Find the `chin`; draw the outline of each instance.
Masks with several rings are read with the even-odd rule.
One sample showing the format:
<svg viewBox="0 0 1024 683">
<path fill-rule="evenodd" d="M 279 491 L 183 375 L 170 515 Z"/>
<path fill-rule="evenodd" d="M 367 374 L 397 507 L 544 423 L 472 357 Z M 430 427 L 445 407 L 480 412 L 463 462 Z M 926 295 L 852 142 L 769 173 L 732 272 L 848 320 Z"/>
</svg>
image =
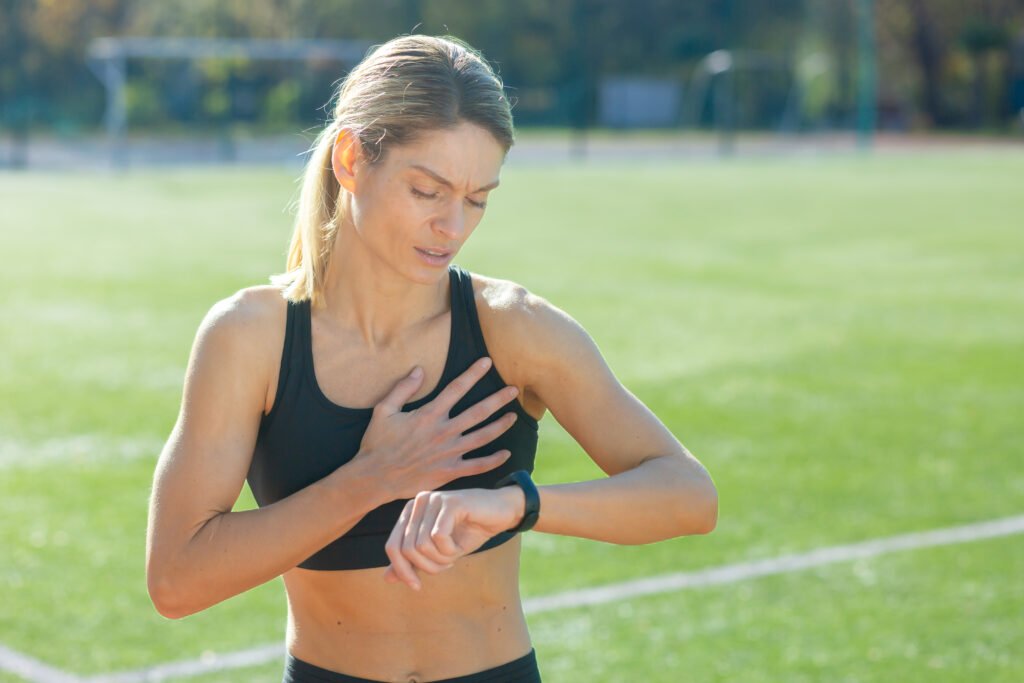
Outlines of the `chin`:
<svg viewBox="0 0 1024 683">
<path fill-rule="evenodd" d="M 401 273 L 409 280 L 417 284 L 428 286 L 437 284 L 448 277 L 449 264 L 442 267 L 433 267 L 415 263 L 409 268 Z"/>
<path fill-rule="evenodd" d="M 449 269 L 458 253 L 457 251 L 451 254 L 449 258 L 443 263 L 430 263 L 426 262 L 414 251 L 413 257 L 406 275 L 411 279 L 418 283 L 426 285 L 432 284 L 436 284 L 440 281 L 447 278 Z"/>
</svg>

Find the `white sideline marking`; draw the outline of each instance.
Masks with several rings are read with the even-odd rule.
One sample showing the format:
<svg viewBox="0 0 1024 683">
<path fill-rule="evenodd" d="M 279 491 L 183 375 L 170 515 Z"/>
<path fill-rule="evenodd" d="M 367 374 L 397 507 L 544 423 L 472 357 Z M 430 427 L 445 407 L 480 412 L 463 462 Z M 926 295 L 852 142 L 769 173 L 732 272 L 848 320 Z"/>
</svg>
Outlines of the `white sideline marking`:
<svg viewBox="0 0 1024 683">
<path fill-rule="evenodd" d="M 37 441 L 30 441 L 0 437 L 0 468 L 32 468 L 59 463 L 90 464 L 99 462 L 122 461 L 149 458 L 155 461 L 164 446 L 164 441 L 150 437 L 109 437 L 89 434 L 68 436 Z"/>
<path fill-rule="evenodd" d="M 226 654 L 209 653 L 197 660 L 184 661 L 159 665 L 140 670 L 101 675 L 86 679 L 84 683 L 130 683 L 156 681 L 163 681 L 171 678 L 195 676 L 228 669 L 245 668 L 284 658 L 286 650 L 284 644 L 275 644 Z"/>
<path fill-rule="evenodd" d="M 976 541 L 1024 532 L 1024 514 L 995 520 L 816 549 L 812 551 L 688 572 L 681 572 L 523 600 L 524 612 L 531 614 L 607 603 L 643 596 L 703 586 L 727 584 L 769 575 L 796 572 L 804 569 L 909 550 Z M 0 646 L 0 670 L 11 671 L 34 683 L 145 683 L 175 677 L 189 677 L 235 668 L 250 667 L 284 657 L 285 649 L 281 643 L 220 655 L 210 654 L 196 660 L 165 664 L 127 672 L 107 674 L 81 679 Z"/>
<path fill-rule="evenodd" d="M 600 587 L 563 592 L 554 595 L 524 600 L 524 608 L 529 614 L 606 603 L 642 596 L 702 586 L 726 584 L 769 575 L 793 572 L 814 567 L 876 556 L 894 552 L 975 541 L 1024 532 L 1024 515 L 984 522 L 872 540 L 851 544 L 821 548 L 809 552 L 729 565 L 692 572 L 675 573 L 618 583 Z"/>
<path fill-rule="evenodd" d="M 80 683 L 80 679 L 73 675 L 50 666 L 32 658 L 0 645 L 0 671 L 12 673 L 35 683 Z"/>
</svg>

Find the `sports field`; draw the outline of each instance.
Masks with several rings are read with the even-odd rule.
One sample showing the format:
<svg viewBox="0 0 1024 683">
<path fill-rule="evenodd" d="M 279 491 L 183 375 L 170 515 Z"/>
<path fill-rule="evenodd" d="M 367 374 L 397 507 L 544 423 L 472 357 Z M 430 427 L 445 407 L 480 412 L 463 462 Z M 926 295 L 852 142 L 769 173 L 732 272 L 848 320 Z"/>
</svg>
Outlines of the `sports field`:
<svg viewBox="0 0 1024 683">
<path fill-rule="evenodd" d="M 714 533 L 635 548 L 532 533 L 524 538 L 522 590 L 529 599 L 658 576 L 738 565 L 732 578 L 585 605 L 569 596 L 560 607 L 527 613 L 545 681 L 773 682 L 1022 681 L 1024 671 L 1024 534 L 940 534 L 930 543 L 837 562 L 816 562 L 759 575 L 750 562 L 1024 515 L 1024 153 L 974 151 L 822 159 L 507 167 L 481 226 L 457 260 L 465 268 L 520 282 L 575 316 L 591 333 L 622 381 L 654 410 L 710 471 L 720 494 L 719 524 Z M 225 662 L 223 655 L 283 642 L 285 596 L 279 579 L 185 620 L 169 621 L 156 614 L 145 591 L 144 546 L 148 495 L 157 455 L 176 417 L 185 363 L 197 325 L 214 302 L 283 268 L 296 170 L 193 169 L 156 171 L 0 175 L 0 682 L 17 681 L 14 661 L 40 664 L 29 679 L 50 683 L 143 669 L 172 662 Z M 544 420 L 535 476 L 542 485 L 604 476 L 549 416 Z M 280 681 L 282 657 L 264 655 L 261 663 L 199 674 L 188 681 Z M 247 489 L 237 505 L 253 506 Z"/>
</svg>

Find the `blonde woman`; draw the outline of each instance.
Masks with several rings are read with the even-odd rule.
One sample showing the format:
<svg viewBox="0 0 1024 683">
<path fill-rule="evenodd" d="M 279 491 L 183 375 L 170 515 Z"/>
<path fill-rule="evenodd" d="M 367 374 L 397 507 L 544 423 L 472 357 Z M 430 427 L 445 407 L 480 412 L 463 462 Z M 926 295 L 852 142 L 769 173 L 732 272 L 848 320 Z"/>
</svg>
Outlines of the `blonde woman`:
<svg viewBox="0 0 1024 683">
<path fill-rule="evenodd" d="M 147 579 L 155 608 L 170 619 L 189 615 L 282 575 L 288 595 L 286 682 L 540 681 L 540 675 L 517 588 L 522 532 L 562 534 L 621 544 L 641 544 L 714 529 L 718 496 L 708 473 L 651 412 L 615 379 L 589 335 L 567 314 L 512 282 L 469 273 L 451 262 L 482 219 L 514 137 L 510 109 L 500 81 L 478 53 L 457 39 L 406 35 L 380 46 L 350 73 L 339 89 L 333 119 L 319 137 L 306 169 L 286 271 L 269 285 L 246 288 L 213 306 L 198 331 L 188 366 L 180 414 L 156 468 L 147 539 Z M 538 420 L 549 410 L 609 477 L 594 481 L 537 487 L 532 482 Z M 231 511 L 246 479 L 260 508 Z"/>
</svg>

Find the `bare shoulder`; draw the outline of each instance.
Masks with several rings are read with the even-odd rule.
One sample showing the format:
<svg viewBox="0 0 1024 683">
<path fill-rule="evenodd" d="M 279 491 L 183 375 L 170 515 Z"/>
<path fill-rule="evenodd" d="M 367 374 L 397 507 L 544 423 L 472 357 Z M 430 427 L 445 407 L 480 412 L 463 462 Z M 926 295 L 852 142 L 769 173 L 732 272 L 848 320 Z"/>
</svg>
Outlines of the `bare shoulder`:
<svg viewBox="0 0 1024 683">
<path fill-rule="evenodd" d="M 542 415 L 544 408 L 533 390 L 538 378 L 571 355 L 571 349 L 582 340 L 589 338 L 581 326 L 568 314 L 542 297 L 515 282 L 472 273 L 472 279 L 476 306 L 484 338 L 495 365 L 507 382 L 520 388 L 524 406 L 532 415 Z"/>
<path fill-rule="evenodd" d="M 534 360 L 541 360 L 544 347 L 562 337 L 567 341 L 581 333 L 586 334 L 578 323 L 567 313 L 546 299 L 530 291 L 525 287 L 512 281 L 494 278 L 473 273 L 472 277 L 475 301 L 482 326 L 498 334 L 518 340 L 523 346 L 519 350 L 524 353 L 530 353 Z M 542 343 L 528 343 L 532 339 Z"/>
<path fill-rule="evenodd" d="M 277 317 L 284 319 L 287 303 L 278 287 L 271 285 L 259 285 L 244 288 L 216 302 L 211 308 L 204 323 L 218 324 L 223 327 L 230 328 L 267 324 Z"/>
<path fill-rule="evenodd" d="M 530 313 L 530 307 L 538 304 L 540 299 L 530 292 L 524 286 L 509 280 L 495 278 L 475 273 L 471 273 L 474 295 L 478 311 L 481 316 L 497 315 L 499 317 L 522 316 Z"/>
<path fill-rule="evenodd" d="M 478 312 L 481 318 L 488 317 L 495 325 L 512 329 L 527 325 L 549 325 L 567 315 L 544 298 L 530 291 L 524 286 L 513 281 L 472 273 L 473 290 Z"/>
<path fill-rule="evenodd" d="M 273 341 L 272 337 L 276 332 L 283 338 L 287 303 L 281 294 L 279 288 L 272 286 L 253 286 L 241 289 L 213 304 L 201 323 L 200 334 L 215 336 L 220 343 L 235 344 L 249 348 L 255 348 Z"/>
<path fill-rule="evenodd" d="M 284 343 L 287 303 L 279 287 L 271 285 L 258 285 L 244 288 L 218 301 L 211 307 L 201 323 L 196 340 L 197 352 L 201 347 L 210 349 L 217 357 L 232 359 L 234 363 L 242 363 L 256 377 L 266 384 L 265 408 L 268 412 L 275 392 L 282 349 Z"/>
</svg>

